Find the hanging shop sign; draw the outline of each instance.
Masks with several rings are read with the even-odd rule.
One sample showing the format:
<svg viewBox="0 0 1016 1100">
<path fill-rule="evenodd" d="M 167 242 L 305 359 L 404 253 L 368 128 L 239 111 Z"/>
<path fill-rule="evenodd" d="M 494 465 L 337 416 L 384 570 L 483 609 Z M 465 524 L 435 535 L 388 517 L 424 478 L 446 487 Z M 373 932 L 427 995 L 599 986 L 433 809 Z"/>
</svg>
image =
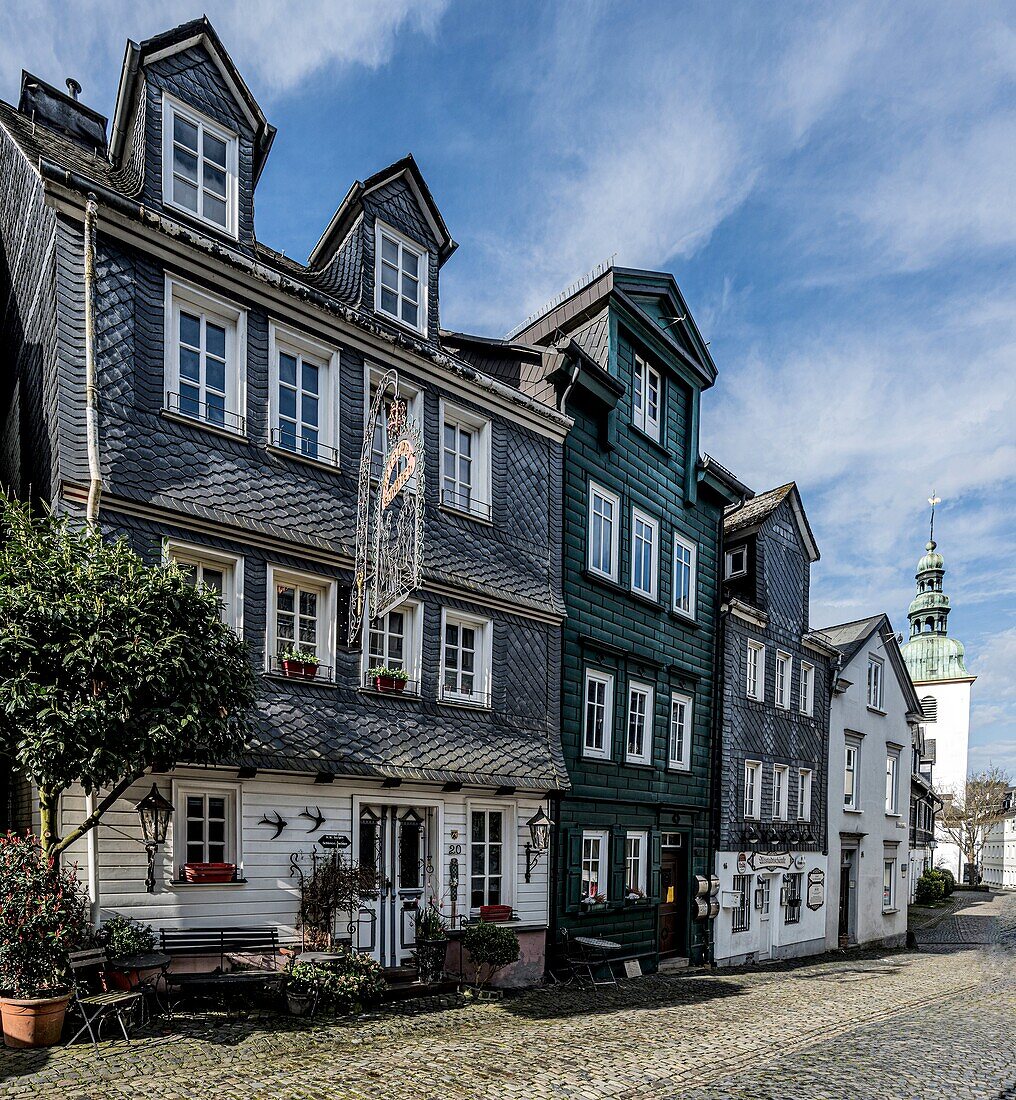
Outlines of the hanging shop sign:
<svg viewBox="0 0 1016 1100">
<path fill-rule="evenodd" d="M 750 870 L 760 872 L 783 870 L 784 871 L 791 869 L 794 865 L 794 857 L 788 852 L 756 852 L 746 853 L 742 852 L 738 854 L 737 863 L 738 874 L 743 874 Z"/>
<path fill-rule="evenodd" d="M 825 899 L 825 872 L 818 868 L 814 868 L 808 872 L 807 887 L 807 896 L 806 905 L 811 910 L 817 910 L 823 906 Z"/>
</svg>

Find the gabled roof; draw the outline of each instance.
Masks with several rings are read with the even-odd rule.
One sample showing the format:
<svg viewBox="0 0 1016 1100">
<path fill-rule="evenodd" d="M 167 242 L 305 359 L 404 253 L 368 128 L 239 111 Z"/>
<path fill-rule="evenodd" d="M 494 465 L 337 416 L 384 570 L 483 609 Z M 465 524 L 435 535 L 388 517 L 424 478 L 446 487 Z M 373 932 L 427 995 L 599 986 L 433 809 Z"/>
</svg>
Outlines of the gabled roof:
<svg viewBox="0 0 1016 1100">
<path fill-rule="evenodd" d="M 796 483 L 790 482 L 735 504 L 727 509 L 724 516 L 724 533 L 728 535 L 757 526 L 777 510 L 784 501 L 789 499 L 793 514 L 803 543 L 811 561 L 819 560 L 820 554 L 812 530 L 808 521 Z"/>
<path fill-rule="evenodd" d="M 277 130 L 268 122 L 207 17 L 203 16 L 139 43 L 128 40 L 119 84 L 110 139 L 110 157 L 114 165 L 119 165 L 124 158 L 126 142 L 142 85 L 141 70 L 146 65 L 189 49 L 196 45 L 203 45 L 219 70 L 234 98 L 245 114 L 254 133 L 253 179 L 256 185 Z"/>
<path fill-rule="evenodd" d="M 363 198 L 371 192 L 401 177 L 405 177 L 438 244 L 439 259 L 442 264 L 450 257 L 457 247 L 412 154 L 406 156 L 362 181 L 354 182 L 312 251 L 308 261 L 309 267 L 317 267 L 326 262 L 345 238 L 361 213 Z"/>
<path fill-rule="evenodd" d="M 880 635 L 881 647 L 894 671 L 901 689 L 906 699 L 908 712 L 918 720 L 922 714 L 920 702 L 906 666 L 897 636 L 887 614 L 883 612 L 868 617 L 818 629 L 812 632 L 829 642 L 842 656 L 841 667 L 845 668 L 867 644 L 876 631 Z"/>
</svg>

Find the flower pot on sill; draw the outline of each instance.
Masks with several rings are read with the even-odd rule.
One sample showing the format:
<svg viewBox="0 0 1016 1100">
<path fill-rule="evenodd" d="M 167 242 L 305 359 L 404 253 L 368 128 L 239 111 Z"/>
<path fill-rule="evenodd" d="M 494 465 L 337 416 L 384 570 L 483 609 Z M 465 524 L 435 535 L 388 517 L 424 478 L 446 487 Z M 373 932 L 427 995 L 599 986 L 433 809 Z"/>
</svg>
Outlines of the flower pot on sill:
<svg viewBox="0 0 1016 1100">
<path fill-rule="evenodd" d="M 54 1046 L 60 1039 L 70 994 L 61 994 L 57 996 L 33 998 L 0 998 L 0 1016 L 2 1020 L 5 1046 L 16 1049 Z"/>
<path fill-rule="evenodd" d="M 510 920 L 512 915 L 512 911 L 511 906 L 507 905 L 491 904 L 493 905 L 485 905 L 480 907 L 480 919 L 486 922 L 502 922 Z"/>
<path fill-rule="evenodd" d="M 191 883 L 219 884 L 228 883 L 234 881 L 236 870 L 236 865 L 229 863 L 187 863 L 183 865 L 184 881 Z"/>
<path fill-rule="evenodd" d="M 399 679 L 391 677 L 378 676 L 374 678 L 374 684 L 376 691 L 384 693 L 400 693 L 405 690 L 408 681 L 404 679 Z"/>
<path fill-rule="evenodd" d="M 285 659 L 280 662 L 283 675 L 292 678 L 313 679 L 317 674 L 319 665 L 297 660 Z"/>
</svg>

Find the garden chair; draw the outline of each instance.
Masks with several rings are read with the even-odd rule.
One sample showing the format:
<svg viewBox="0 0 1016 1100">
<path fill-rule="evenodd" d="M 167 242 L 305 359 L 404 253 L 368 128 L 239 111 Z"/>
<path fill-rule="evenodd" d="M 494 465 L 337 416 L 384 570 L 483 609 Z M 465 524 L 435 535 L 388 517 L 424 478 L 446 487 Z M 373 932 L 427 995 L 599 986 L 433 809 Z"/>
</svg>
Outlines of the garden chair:
<svg viewBox="0 0 1016 1100">
<path fill-rule="evenodd" d="M 74 1043 L 83 1032 L 87 1031 L 93 1045 L 97 1049 L 97 1039 L 102 1023 L 111 1017 L 115 1017 L 126 1041 L 130 1041 L 124 1017 L 125 1010 L 134 1009 L 142 1000 L 142 993 L 138 991 L 93 992 L 89 986 L 90 972 L 95 972 L 94 986 L 100 985 L 98 978 L 105 966 L 106 960 L 104 951 L 100 948 L 69 953 L 69 962 L 73 983 L 71 1011 L 79 1013 L 84 1022 L 66 1045 Z"/>
</svg>

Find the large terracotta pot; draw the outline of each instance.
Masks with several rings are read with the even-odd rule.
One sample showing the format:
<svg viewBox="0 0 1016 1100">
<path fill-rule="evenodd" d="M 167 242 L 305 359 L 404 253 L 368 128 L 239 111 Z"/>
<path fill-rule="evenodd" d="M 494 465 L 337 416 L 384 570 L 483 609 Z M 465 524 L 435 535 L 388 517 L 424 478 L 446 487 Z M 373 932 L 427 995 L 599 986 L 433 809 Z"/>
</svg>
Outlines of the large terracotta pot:
<svg viewBox="0 0 1016 1100">
<path fill-rule="evenodd" d="M 46 1047 L 54 1045 L 60 1040 L 67 1006 L 70 999 L 69 993 L 58 996 L 45 998 L 0 998 L 0 1015 L 2 1019 L 5 1045 L 9 1048 Z"/>
</svg>

